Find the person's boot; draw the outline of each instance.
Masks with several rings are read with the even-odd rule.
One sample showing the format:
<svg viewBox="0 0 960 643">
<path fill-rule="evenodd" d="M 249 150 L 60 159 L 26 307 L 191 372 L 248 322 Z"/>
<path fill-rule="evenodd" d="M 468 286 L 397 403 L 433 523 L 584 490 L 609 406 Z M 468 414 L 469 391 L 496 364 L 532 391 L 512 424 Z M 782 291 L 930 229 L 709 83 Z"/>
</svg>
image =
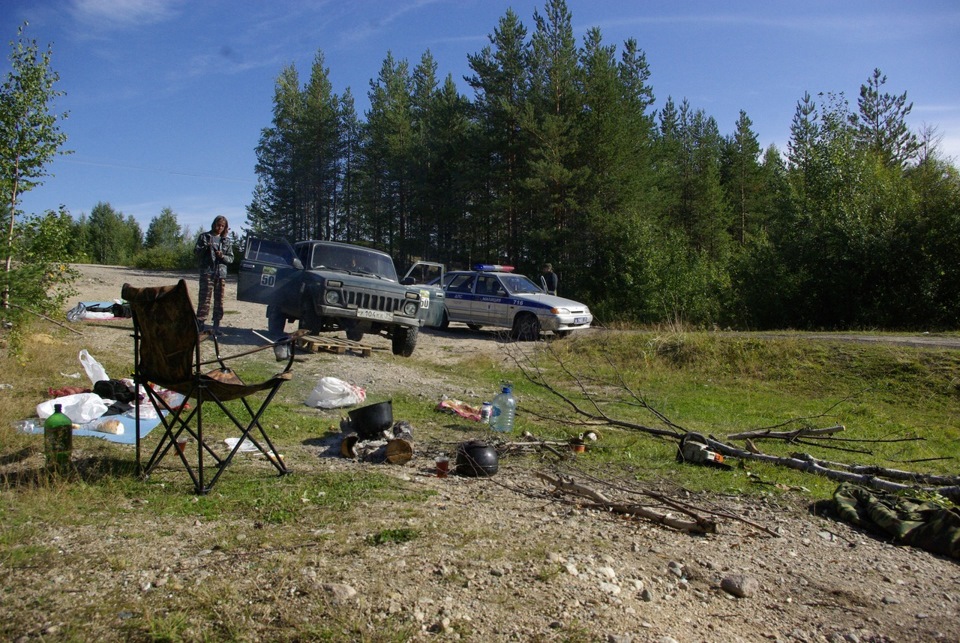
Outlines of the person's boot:
<svg viewBox="0 0 960 643">
<path fill-rule="evenodd" d="M 221 337 L 222 333 L 220 329 L 220 325 L 219 320 L 213 322 L 212 332 L 213 336 L 217 337 Z"/>
</svg>

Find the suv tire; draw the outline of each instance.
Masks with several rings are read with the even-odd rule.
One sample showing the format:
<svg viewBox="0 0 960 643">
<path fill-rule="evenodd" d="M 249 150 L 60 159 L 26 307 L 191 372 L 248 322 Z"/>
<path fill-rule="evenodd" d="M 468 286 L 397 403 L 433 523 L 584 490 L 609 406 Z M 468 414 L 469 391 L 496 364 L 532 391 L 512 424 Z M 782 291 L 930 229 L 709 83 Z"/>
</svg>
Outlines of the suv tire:
<svg viewBox="0 0 960 643">
<path fill-rule="evenodd" d="M 414 327 L 404 327 L 395 329 L 392 338 L 392 354 L 408 357 L 413 354 L 417 341 L 419 329 Z"/>
</svg>

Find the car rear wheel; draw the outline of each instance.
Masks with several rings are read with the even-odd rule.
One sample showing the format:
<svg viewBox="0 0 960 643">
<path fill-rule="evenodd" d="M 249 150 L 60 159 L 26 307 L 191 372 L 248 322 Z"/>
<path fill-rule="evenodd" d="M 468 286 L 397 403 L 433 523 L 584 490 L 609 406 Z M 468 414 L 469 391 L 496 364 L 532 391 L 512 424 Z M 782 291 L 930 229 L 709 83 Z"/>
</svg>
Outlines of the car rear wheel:
<svg viewBox="0 0 960 643">
<path fill-rule="evenodd" d="M 530 313 L 521 313 L 515 318 L 511 334 L 514 339 L 520 341 L 535 341 L 539 339 L 540 331 L 540 324 L 538 318 L 534 315 Z"/>
<path fill-rule="evenodd" d="M 418 336 L 418 328 L 408 328 L 404 327 L 395 330 L 392 337 L 392 354 L 408 357 L 413 354 L 416 344 Z"/>
</svg>

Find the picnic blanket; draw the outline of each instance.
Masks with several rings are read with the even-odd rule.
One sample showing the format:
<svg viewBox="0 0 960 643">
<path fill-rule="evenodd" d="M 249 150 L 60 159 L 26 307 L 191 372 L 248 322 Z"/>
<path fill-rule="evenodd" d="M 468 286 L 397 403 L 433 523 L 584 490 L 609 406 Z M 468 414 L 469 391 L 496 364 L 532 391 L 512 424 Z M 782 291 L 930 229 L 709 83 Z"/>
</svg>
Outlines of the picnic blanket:
<svg viewBox="0 0 960 643">
<path fill-rule="evenodd" d="M 66 314 L 68 321 L 74 322 L 84 320 L 88 321 L 93 320 L 108 320 L 113 319 L 128 318 L 132 316 L 129 304 L 120 300 L 100 302 L 80 302 Z"/>
<path fill-rule="evenodd" d="M 135 418 L 122 415 L 105 415 L 73 431 L 73 437 L 95 437 L 118 443 L 129 444 L 134 444 L 136 439 L 136 422 Z M 107 433 L 95 430 L 99 423 L 111 420 L 117 420 L 125 427 L 122 434 Z M 140 433 L 141 439 L 149 434 L 160 422 L 159 418 L 142 418 L 140 424 Z M 31 429 L 20 429 L 21 432 L 29 434 L 43 434 L 44 430 L 42 421 L 37 421 Z"/>
</svg>

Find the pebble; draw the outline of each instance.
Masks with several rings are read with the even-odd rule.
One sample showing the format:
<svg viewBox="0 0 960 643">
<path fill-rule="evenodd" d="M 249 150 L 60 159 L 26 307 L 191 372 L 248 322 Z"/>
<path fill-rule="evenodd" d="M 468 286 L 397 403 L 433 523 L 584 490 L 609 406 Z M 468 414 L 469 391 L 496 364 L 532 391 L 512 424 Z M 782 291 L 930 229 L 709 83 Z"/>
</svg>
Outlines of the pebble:
<svg viewBox="0 0 960 643">
<path fill-rule="evenodd" d="M 739 598 L 749 598 L 754 596 L 759 589 L 759 583 L 756 578 L 747 575 L 739 574 L 735 574 L 724 577 L 721 581 L 721 589 L 730 594 Z"/>
<path fill-rule="evenodd" d="M 614 583 L 600 582 L 600 589 L 604 592 L 613 596 L 619 595 L 622 591 L 620 586 Z"/>
<path fill-rule="evenodd" d="M 349 600 L 356 596 L 357 590 L 348 585 L 339 583 L 327 583 L 321 586 L 331 597 L 334 603 L 341 603 Z"/>
</svg>

